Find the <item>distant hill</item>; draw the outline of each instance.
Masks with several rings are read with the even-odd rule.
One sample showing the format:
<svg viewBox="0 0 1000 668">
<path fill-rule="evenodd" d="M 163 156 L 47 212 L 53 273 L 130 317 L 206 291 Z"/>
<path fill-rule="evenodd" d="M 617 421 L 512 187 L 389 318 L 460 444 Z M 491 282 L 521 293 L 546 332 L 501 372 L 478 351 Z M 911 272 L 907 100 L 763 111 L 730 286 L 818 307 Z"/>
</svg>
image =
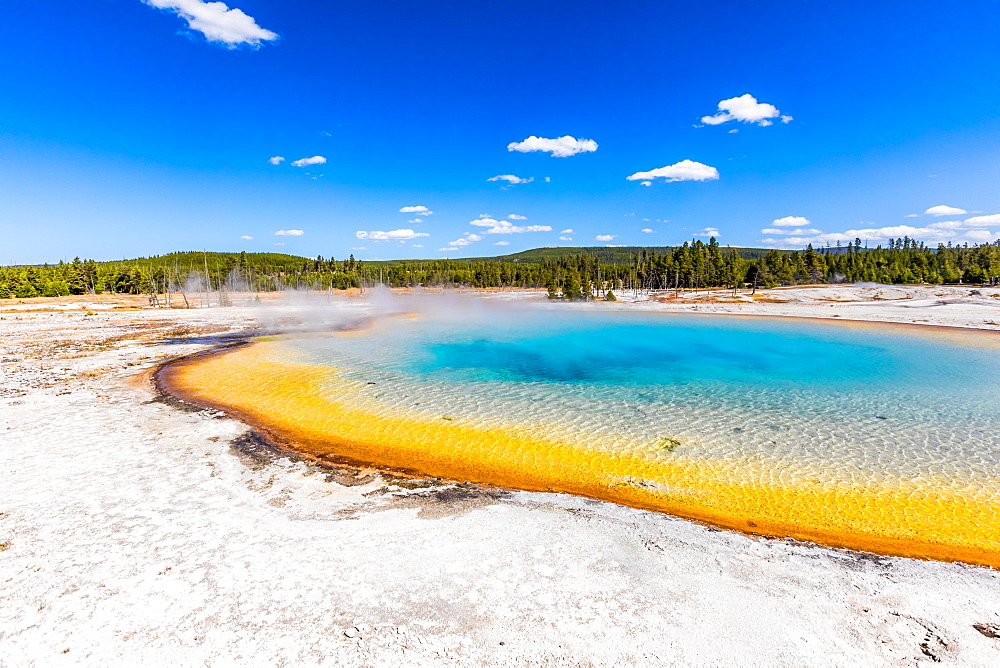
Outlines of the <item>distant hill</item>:
<svg viewBox="0 0 1000 668">
<path fill-rule="evenodd" d="M 202 272 L 207 262 L 210 271 L 214 271 L 221 267 L 238 263 L 241 253 L 236 252 L 218 252 L 189 251 L 170 253 L 162 256 L 144 257 L 123 260 L 99 262 L 98 265 L 124 265 L 137 266 L 144 269 L 161 267 L 167 269 L 176 269 L 179 273 Z M 246 253 L 247 258 L 253 267 L 272 269 L 278 271 L 300 269 L 309 258 L 279 253 Z"/>
<path fill-rule="evenodd" d="M 630 264 L 642 252 L 665 256 L 677 247 L 618 247 L 594 246 L 590 247 L 549 247 L 532 249 L 506 255 L 465 258 L 436 258 L 458 263 L 499 262 L 512 262 L 537 264 L 543 261 L 584 254 L 596 255 L 603 264 Z M 185 251 L 158 256 L 100 262 L 104 266 L 127 265 L 147 269 L 160 267 L 181 273 L 202 272 L 207 262 L 210 271 L 215 272 L 224 267 L 233 265 L 239 261 L 241 253 L 226 252 Z M 245 253 L 248 263 L 259 270 L 284 272 L 302 269 L 305 263 L 311 263 L 313 258 L 277 253 Z M 771 249 L 732 247 L 722 247 L 723 252 L 736 251 L 744 259 L 758 259 L 766 255 Z M 362 260 L 367 265 L 389 266 L 434 261 L 428 258 L 394 260 Z M 796 251 L 777 251 L 782 254 Z"/>
</svg>

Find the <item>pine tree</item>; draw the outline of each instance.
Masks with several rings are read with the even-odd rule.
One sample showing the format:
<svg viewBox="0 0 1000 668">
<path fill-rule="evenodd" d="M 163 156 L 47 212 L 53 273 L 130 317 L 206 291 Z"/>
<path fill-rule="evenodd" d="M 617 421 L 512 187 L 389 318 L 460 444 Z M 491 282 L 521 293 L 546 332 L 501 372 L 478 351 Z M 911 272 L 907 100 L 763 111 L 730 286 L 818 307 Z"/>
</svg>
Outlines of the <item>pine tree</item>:
<svg viewBox="0 0 1000 668">
<path fill-rule="evenodd" d="M 576 271 L 574 270 L 569 272 L 564 281 L 563 290 L 563 297 L 571 301 L 578 300 L 583 298 L 579 277 Z"/>
<path fill-rule="evenodd" d="M 554 273 L 550 273 L 548 278 L 547 285 L 547 295 L 550 300 L 559 299 L 559 289 Z"/>
</svg>

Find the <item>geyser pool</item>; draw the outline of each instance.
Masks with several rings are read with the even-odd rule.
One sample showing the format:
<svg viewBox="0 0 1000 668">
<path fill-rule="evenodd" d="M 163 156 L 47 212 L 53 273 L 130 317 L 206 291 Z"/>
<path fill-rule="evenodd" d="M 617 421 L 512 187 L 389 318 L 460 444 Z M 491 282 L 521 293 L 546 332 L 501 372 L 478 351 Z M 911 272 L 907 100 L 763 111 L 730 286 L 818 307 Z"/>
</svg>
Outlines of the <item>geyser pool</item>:
<svg viewBox="0 0 1000 668">
<path fill-rule="evenodd" d="M 322 459 L 345 459 L 433 476 L 531 490 L 569 492 L 671 513 L 746 531 L 900 555 L 960 560 L 1000 567 L 1000 348 L 996 334 L 901 326 L 746 317 L 544 311 L 503 311 L 468 317 L 445 315 L 381 319 L 365 330 L 273 339 L 166 368 L 161 377 L 170 389 L 194 401 L 232 411 L 297 449 Z"/>
</svg>

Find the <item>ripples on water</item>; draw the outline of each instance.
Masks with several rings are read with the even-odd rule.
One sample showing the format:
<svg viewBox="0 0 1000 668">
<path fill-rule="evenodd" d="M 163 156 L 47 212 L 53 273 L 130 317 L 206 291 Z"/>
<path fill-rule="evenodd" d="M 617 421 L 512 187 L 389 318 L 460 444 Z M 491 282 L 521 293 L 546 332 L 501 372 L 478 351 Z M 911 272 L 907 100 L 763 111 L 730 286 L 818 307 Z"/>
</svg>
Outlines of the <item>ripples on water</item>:
<svg viewBox="0 0 1000 668">
<path fill-rule="evenodd" d="M 338 334 L 297 338 L 232 353 L 188 371 L 189 389 L 254 416 L 323 451 L 444 476 L 536 489 L 570 491 L 718 522 L 728 526 L 900 554 L 957 558 L 1000 566 L 1000 375 L 1000 354 L 996 347 L 964 345 L 952 336 L 913 329 L 737 317 L 542 311 L 475 318 L 427 317 L 384 320 L 358 337 Z"/>
<path fill-rule="evenodd" d="M 666 436 L 679 440 L 686 456 L 762 456 L 813 465 L 816 474 L 854 480 L 859 471 L 915 476 L 959 471 L 1000 478 L 1000 355 L 996 350 L 953 345 L 925 335 L 783 320 L 768 321 L 723 317 L 589 314 L 552 316 L 524 314 L 501 321 L 469 323 L 425 318 L 391 321 L 364 337 L 313 338 L 291 343 L 313 363 L 341 368 L 347 377 L 372 383 L 366 393 L 386 406 L 459 417 L 484 427 L 520 423 L 558 430 L 562 426 L 606 437 L 633 439 L 637 448 Z"/>
</svg>

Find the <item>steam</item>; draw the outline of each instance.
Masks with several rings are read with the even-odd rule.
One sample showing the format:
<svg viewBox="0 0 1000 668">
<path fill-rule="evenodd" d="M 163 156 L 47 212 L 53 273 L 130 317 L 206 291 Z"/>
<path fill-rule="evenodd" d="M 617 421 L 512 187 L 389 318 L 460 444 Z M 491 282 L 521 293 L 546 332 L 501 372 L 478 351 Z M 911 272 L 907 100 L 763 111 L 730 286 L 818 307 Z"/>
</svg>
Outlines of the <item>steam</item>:
<svg viewBox="0 0 1000 668">
<path fill-rule="evenodd" d="M 515 316 L 522 317 L 543 312 L 550 318 L 554 312 L 571 311 L 607 310 L 608 305 L 565 304 L 550 302 L 542 292 L 517 290 L 479 291 L 472 292 L 436 287 L 395 290 L 381 284 L 343 290 L 330 288 L 322 289 L 303 284 L 273 291 L 274 284 L 256 280 L 252 272 L 236 266 L 221 281 L 219 275 L 195 270 L 179 280 L 173 273 L 151 287 L 150 305 L 159 308 L 206 309 L 205 317 L 212 318 L 215 312 L 222 316 L 228 309 L 241 309 L 258 331 L 277 334 L 333 331 L 365 326 L 365 322 L 403 315 L 425 317 L 458 325 L 465 324 L 502 323 Z"/>
</svg>

